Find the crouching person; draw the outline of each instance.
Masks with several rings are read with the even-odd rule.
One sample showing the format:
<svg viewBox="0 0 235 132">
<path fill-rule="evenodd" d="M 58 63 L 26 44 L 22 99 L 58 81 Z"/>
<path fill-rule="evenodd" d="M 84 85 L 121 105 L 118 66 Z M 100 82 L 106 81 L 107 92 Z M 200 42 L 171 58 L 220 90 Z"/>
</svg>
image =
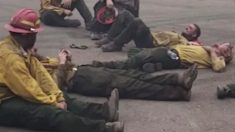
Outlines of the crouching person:
<svg viewBox="0 0 235 132">
<path fill-rule="evenodd" d="M 62 132 L 76 132 L 80 131 L 85 132 L 123 132 L 123 123 L 119 122 L 113 122 L 118 120 L 118 99 L 119 97 L 117 89 L 112 91 L 110 99 L 103 104 L 88 103 L 76 101 L 77 100 L 71 98 L 60 90 L 47 71 L 38 60 L 38 59 L 32 56 L 29 50 L 34 46 L 36 40 L 37 32 L 42 31 L 36 12 L 30 9 L 20 9 L 5 27 L 11 34 L 0 42 L 0 85 L 1 83 L 0 92 L 0 125 L 5 126 L 17 126 L 37 130 L 48 130 Z"/>
<path fill-rule="evenodd" d="M 41 7 L 40 12 L 39 10 L 41 16 L 40 17 L 42 22 L 46 25 L 58 27 L 77 27 L 81 25 L 81 24 L 80 20 L 76 19 L 68 19 L 65 17 L 70 16 L 74 15 L 73 14 L 72 11 L 76 8 L 84 20 L 84 22 L 87 30 L 88 28 L 89 30 L 92 17 L 92 16 L 84 0 L 41 0 Z"/>
</svg>

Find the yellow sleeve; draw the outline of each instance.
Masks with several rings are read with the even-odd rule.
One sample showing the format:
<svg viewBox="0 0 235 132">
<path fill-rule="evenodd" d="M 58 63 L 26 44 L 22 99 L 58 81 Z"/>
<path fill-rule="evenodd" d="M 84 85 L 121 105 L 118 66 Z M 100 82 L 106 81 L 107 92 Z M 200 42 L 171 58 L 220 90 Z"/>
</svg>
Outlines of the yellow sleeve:
<svg viewBox="0 0 235 132">
<path fill-rule="evenodd" d="M 49 61 L 49 64 L 59 65 L 59 60 L 56 58 L 47 57 Z"/>
<path fill-rule="evenodd" d="M 47 70 L 50 74 L 53 74 L 56 68 L 57 69 L 59 65 L 59 62 L 57 58 L 52 58 L 46 57 L 46 59 L 42 60 L 39 61 L 42 63 L 42 64 Z"/>
<path fill-rule="evenodd" d="M 170 44 L 170 40 L 169 36 L 166 35 L 165 32 L 152 32 L 153 39 L 155 46 L 168 46 L 169 42 Z"/>
<path fill-rule="evenodd" d="M 64 8 L 59 7 L 52 5 L 51 0 L 41 0 L 41 8 L 47 10 L 55 11 L 57 14 L 62 15 L 64 12 Z"/>
<path fill-rule="evenodd" d="M 158 32 L 154 33 L 154 31 L 152 34 L 154 41 L 155 46 L 161 46 L 170 47 L 176 45 L 188 45 L 188 41 L 181 35 L 177 33 L 168 31 L 163 31 L 165 32 Z"/>
<path fill-rule="evenodd" d="M 9 70 L 6 73 L 5 71 L 4 77 L 6 84 L 11 91 L 18 96 L 19 96 L 27 100 L 32 102 L 46 104 L 50 104 L 55 105 L 57 102 L 57 97 L 54 95 L 47 95 L 40 87 L 35 79 L 31 76 L 30 72 L 27 67 L 23 60 L 20 56 L 14 55 L 9 55 L 6 59 L 5 68 Z"/>
<path fill-rule="evenodd" d="M 223 57 L 211 57 L 212 63 L 212 69 L 217 72 L 223 72 L 224 71 L 226 66 L 225 61 Z"/>
<path fill-rule="evenodd" d="M 34 57 L 32 57 L 31 60 L 30 69 L 32 70 L 30 71 L 33 76 L 37 81 L 37 82 L 44 92 L 48 95 L 55 95 L 57 98 L 57 102 L 63 101 L 64 100 L 62 91 L 58 88 L 58 86 L 55 81 L 49 73 L 44 67 L 38 59 Z"/>
<path fill-rule="evenodd" d="M 42 63 L 43 67 L 44 66 L 51 76 L 56 83 L 57 85 L 58 83 L 58 82 L 57 78 L 55 74 L 57 69 L 58 69 L 59 63 L 58 59 L 56 58 L 52 58 L 46 57 L 46 59 L 42 60 L 39 61 Z"/>
</svg>

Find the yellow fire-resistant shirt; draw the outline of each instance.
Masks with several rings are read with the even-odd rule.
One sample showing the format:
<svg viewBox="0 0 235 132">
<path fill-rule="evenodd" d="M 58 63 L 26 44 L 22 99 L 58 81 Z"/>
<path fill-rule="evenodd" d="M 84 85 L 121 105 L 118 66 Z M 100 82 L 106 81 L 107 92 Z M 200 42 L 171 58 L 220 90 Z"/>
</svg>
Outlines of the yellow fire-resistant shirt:
<svg viewBox="0 0 235 132">
<path fill-rule="evenodd" d="M 58 81 L 56 75 L 55 76 L 56 72 L 55 74 L 57 67 L 58 69 L 59 64 L 59 60 L 56 58 L 47 57 L 45 60 L 42 60 L 40 61 L 44 67 L 45 67 L 48 72 L 52 77 L 55 82 L 56 82 L 57 85 L 58 83 Z"/>
<path fill-rule="evenodd" d="M 39 12 L 41 13 L 46 10 L 54 11 L 55 12 L 60 15 L 62 15 L 64 11 L 64 8 L 61 7 L 60 2 L 61 1 L 55 0 L 41 0 L 41 6 L 39 7 L 41 7 Z"/>
<path fill-rule="evenodd" d="M 219 72 L 223 71 L 224 70 L 226 65 L 223 57 L 218 57 L 212 58 L 208 52 L 201 46 L 187 45 L 176 45 L 173 47 L 172 48 L 176 49 L 179 55 L 180 59 L 182 63 L 182 65 L 192 64 L 195 63 L 199 65 L 199 68 L 212 68 L 214 71 Z"/>
<path fill-rule="evenodd" d="M 0 100 L 2 100 L 17 96 L 24 98 L 26 100 L 37 103 L 55 105 L 56 103 L 64 100 L 63 94 L 54 81 L 50 75 L 40 62 L 34 57 L 30 55 L 25 53 L 19 45 L 13 38 L 9 36 L 1 41 L 0 42 Z"/>
<path fill-rule="evenodd" d="M 162 46 L 169 47 L 180 44 L 183 45 L 188 45 L 189 43 L 189 41 L 182 36 L 182 35 L 175 32 L 167 31 L 163 31 L 165 32 L 152 32 L 153 40 L 154 45 L 157 47 Z"/>
</svg>

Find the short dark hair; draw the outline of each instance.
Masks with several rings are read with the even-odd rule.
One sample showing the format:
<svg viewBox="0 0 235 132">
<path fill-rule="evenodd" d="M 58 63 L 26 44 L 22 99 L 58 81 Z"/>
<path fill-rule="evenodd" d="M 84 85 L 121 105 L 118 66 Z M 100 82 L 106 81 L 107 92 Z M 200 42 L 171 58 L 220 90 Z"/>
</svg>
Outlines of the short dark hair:
<svg viewBox="0 0 235 132">
<path fill-rule="evenodd" d="M 195 31 L 196 37 L 195 35 L 196 40 L 199 36 L 200 38 L 201 33 L 201 29 L 200 28 L 197 24 L 192 24 L 196 27 Z"/>
</svg>

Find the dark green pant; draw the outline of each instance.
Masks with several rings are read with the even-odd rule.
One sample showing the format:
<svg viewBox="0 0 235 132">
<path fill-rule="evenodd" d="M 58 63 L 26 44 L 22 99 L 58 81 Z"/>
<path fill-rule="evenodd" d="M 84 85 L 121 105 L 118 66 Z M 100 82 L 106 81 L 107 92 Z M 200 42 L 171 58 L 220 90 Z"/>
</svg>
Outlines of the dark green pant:
<svg viewBox="0 0 235 132">
<path fill-rule="evenodd" d="M 85 0 L 76 0 L 76 1 L 72 3 L 72 11 L 75 7 L 77 9 L 80 14 L 83 18 L 85 22 L 85 24 L 89 24 L 91 22 L 92 18 L 91 11 L 90 13 L 89 9 L 84 1 Z"/>
<path fill-rule="evenodd" d="M 12 126 L 23 127 L 36 130 L 49 130 L 61 132 L 80 132 L 78 131 L 85 132 L 105 132 L 105 122 L 107 111 L 107 104 L 103 104 L 85 103 L 77 101 L 73 99 L 67 98 L 68 111 L 63 110 L 50 105 L 45 105 L 33 103 L 27 101 L 17 97 L 3 101 L 0 105 L 0 125 L 7 126 Z"/>
<path fill-rule="evenodd" d="M 121 70 L 117 69 L 99 68 L 87 66 L 80 66 L 70 82 L 70 92 L 72 92 L 90 96 L 107 96 L 111 93 L 112 89 L 117 88 L 120 94 L 120 97 L 125 98 L 139 99 L 158 100 L 185 100 L 185 93 L 187 93 L 178 83 L 178 73 L 168 73 L 164 74 L 154 73 L 149 74 L 136 70 Z"/>
<path fill-rule="evenodd" d="M 160 48 L 145 49 L 139 52 L 125 60 L 121 61 L 120 61 L 100 62 L 101 66 L 113 69 L 137 69 L 142 70 L 142 66 L 147 63 L 161 63 L 163 69 L 175 69 L 180 67 L 180 59 L 174 59 L 169 52 L 169 50 L 171 54 L 173 52 L 171 49 L 164 47 L 158 47 Z M 173 51 L 176 52 L 175 50 Z M 176 54 L 178 53 L 174 53 Z"/>
</svg>

